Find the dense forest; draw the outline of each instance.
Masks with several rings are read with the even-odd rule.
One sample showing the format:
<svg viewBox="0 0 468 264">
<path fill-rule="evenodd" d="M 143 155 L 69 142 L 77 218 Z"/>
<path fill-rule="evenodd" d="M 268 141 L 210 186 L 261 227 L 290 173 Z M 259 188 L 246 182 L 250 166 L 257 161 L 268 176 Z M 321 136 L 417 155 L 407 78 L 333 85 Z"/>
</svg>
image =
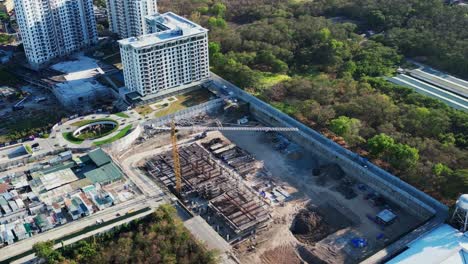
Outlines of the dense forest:
<svg viewBox="0 0 468 264">
<path fill-rule="evenodd" d="M 175 208 L 168 205 L 162 205 L 150 216 L 140 220 L 115 228 L 111 231 L 88 239 L 83 240 L 58 250 L 53 249 L 54 241 L 41 242 L 34 245 L 33 249 L 37 256 L 45 260 L 45 263 L 161 263 L 202 264 L 212 264 L 216 263 L 216 258 L 214 252 L 208 251 L 193 238 L 190 233 L 183 225 L 182 221 L 177 217 Z"/>
<path fill-rule="evenodd" d="M 313 1 L 245 0 L 162 0 L 158 2 L 161 11 L 169 10 L 179 13 L 207 27 L 210 31 L 210 63 L 213 71 L 352 150 L 362 155 L 447 204 L 452 205 L 459 194 L 468 191 L 468 113 L 454 110 L 439 101 L 416 93 L 409 89 L 388 83 L 380 77 L 393 74 L 398 66 L 405 63 L 404 58 L 413 58 L 462 77 L 468 76 L 468 7 L 446 5 L 440 0 L 317 0 Z"/>
</svg>

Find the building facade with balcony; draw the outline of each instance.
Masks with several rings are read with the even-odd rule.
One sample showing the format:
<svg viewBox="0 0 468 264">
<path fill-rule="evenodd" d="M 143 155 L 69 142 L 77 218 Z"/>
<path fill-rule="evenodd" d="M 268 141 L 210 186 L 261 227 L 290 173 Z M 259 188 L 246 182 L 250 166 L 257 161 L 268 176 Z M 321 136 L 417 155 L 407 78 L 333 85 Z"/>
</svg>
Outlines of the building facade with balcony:
<svg viewBox="0 0 468 264">
<path fill-rule="evenodd" d="M 107 5 L 108 11 L 107 11 L 110 30 L 119 35 L 120 38 L 126 38 L 139 36 L 144 34 L 145 30 L 145 16 L 152 15 L 157 13 L 157 0 L 107 0 Z"/>
<path fill-rule="evenodd" d="M 31 66 L 37 69 L 57 57 L 64 56 L 97 43 L 98 38 L 92 0 L 15 0 L 15 7 L 17 19 L 26 56 Z"/>
<path fill-rule="evenodd" d="M 163 14 L 157 14 L 146 17 L 147 27 L 146 35 L 124 39 L 119 41 L 121 55 L 124 73 L 125 85 L 130 91 L 136 91 L 142 96 L 157 94 L 163 92 L 175 91 L 191 85 L 201 84 L 210 78 L 209 66 L 208 43 L 208 30 L 190 21 L 171 12 Z"/>
</svg>

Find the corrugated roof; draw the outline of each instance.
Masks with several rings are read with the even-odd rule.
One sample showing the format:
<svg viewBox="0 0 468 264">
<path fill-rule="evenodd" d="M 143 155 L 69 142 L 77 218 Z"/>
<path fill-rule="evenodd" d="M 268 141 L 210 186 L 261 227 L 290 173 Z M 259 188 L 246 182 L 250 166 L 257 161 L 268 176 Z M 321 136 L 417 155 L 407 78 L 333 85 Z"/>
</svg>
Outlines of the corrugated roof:
<svg viewBox="0 0 468 264">
<path fill-rule="evenodd" d="M 66 169 L 74 167 L 76 165 L 72 162 L 67 162 L 62 164 L 50 167 L 43 170 L 38 173 L 40 175 L 41 173 L 45 175 L 45 174 L 49 174 L 54 172 Z"/>
<path fill-rule="evenodd" d="M 117 166 L 113 163 L 110 163 L 95 169 L 88 172 L 84 173 L 85 177 L 89 179 L 93 184 L 98 183 L 104 183 L 109 182 L 120 179 L 123 175 L 123 174 Z"/>
<path fill-rule="evenodd" d="M 8 205 L 8 203 L 4 197 L 2 196 L 0 196 L 0 205 Z"/>
<path fill-rule="evenodd" d="M 445 223 L 417 240 L 412 242 L 408 245 L 409 248 L 397 256 L 386 263 L 389 264 L 406 264 L 421 263 L 462 264 L 466 263 L 464 252 L 468 251 L 468 237 L 454 228 L 446 224 Z"/>
<path fill-rule="evenodd" d="M 101 149 L 99 148 L 89 153 L 88 154 L 89 158 L 99 167 L 108 163 L 112 161 L 111 160 L 110 157 Z"/>
</svg>

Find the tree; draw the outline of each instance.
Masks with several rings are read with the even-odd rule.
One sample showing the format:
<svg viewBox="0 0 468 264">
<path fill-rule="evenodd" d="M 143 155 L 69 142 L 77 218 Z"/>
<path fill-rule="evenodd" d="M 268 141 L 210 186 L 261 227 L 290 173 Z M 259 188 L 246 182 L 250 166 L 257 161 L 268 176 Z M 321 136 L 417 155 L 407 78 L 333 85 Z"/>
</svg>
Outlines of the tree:
<svg viewBox="0 0 468 264">
<path fill-rule="evenodd" d="M 445 185 L 443 190 L 444 194 L 451 198 L 456 198 L 461 194 L 466 193 L 466 190 L 468 190 L 468 169 L 459 169 L 450 174 L 449 175 L 446 185 Z"/>
<path fill-rule="evenodd" d="M 376 42 L 372 41 L 367 41 L 359 50 L 353 59 L 356 63 L 356 70 L 354 76 L 358 78 L 361 78 L 365 76 L 379 76 L 388 75 L 394 72 L 397 64 L 401 61 L 401 56 L 397 53 L 395 49 L 388 47 Z"/>
<path fill-rule="evenodd" d="M 393 146 L 394 146 L 395 142 L 393 138 L 383 133 L 376 135 L 367 141 L 367 145 L 369 149 L 371 154 L 377 157 L 378 157 L 387 152 L 391 150 L 392 150 Z"/>
<path fill-rule="evenodd" d="M 76 258 L 77 262 L 82 263 L 92 263 L 93 258 L 95 257 L 97 253 L 97 249 L 95 244 L 94 243 L 90 243 L 84 240 L 82 240 L 78 242 L 78 244 L 77 248 L 74 253 Z"/>
<path fill-rule="evenodd" d="M 223 29 L 227 27 L 227 23 L 226 22 L 223 18 L 219 17 L 218 18 L 214 17 L 210 17 L 208 20 L 208 24 L 209 28 L 219 28 Z"/>
<path fill-rule="evenodd" d="M 44 259 L 45 262 L 49 264 L 56 263 L 58 263 L 64 259 L 60 252 L 53 249 L 53 247 L 55 243 L 54 241 L 48 241 L 44 242 L 39 242 L 33 245 L 33 250 L 37 257 Z"/>
<path fill-rule="evenodd" d="M 4 21 L 4 22 L 8 21 L 9 17 L 7 13 L 3 11 L 0 10 L 0 21 Z"/>
<path fill-rule="evenodd" d="M 405 171 L 409 171 L 415 167 L 419 159 L 419 151 L 415 148 L 409 146 L 405 144 L 395 144 L 391 147 L 386 159 L 388 160 L 393 167 Z"/>
<path fill-rule="evenodd" d="M 410 107 L 407 113 L 403 118 L 403 123 L 405 131 L 421 136 L 436 137 L 441 134 L 446 132 L 450 126 L 450 118 L 441 110 L 435 109 L 431 109 L 424 107 Z"/>
<path fill-rule="evenodd" d="M 219 18 L 224 18 L 226 10 L 226 6 L 222 3 L 220 2 L 216 2 L 211 6 L 210 11 L 212 14 Z"/>
<path fill-rule="evenodd" d="M 354 118 L 350 118 L 346 116 L 341 116 L 337 118 L 330 121 L 330 130 L 331 130 L 338 135 L 344 137 L 347 142 L 351 145 L 353 145 L 363 140 L 359 135 L 359 131 L 362 125 L 360 120 Z"/>
</svg>

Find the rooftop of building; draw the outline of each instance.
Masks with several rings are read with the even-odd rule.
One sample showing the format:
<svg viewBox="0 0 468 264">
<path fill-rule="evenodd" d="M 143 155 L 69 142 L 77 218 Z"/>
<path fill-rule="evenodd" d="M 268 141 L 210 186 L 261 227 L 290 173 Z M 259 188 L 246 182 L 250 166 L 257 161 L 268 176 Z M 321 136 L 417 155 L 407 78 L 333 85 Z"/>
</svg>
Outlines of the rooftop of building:
<svg viewBox="0 0 468 264">
<path fill-rule="evenodd" d="M 423 263 L 452 264 L 464 264 L 468 258 L 468 233 L 464 234 L 447 224 L 443 224 L 437 228 L 408 245 L 409 248 L 394 258 L 387 262 L 387 264 Z"/>
<path fill-rule="evenodd" d="M 95 165 L 99 167 L 106 164 L 111 162 L 111 161 L 110 157 L 101 149 L 99 148 L 97 149 L 92 151 L 88 153 L 88 157 L 92 160 Z"/>
<path fill-rule="evenodd" d="M 176 14 L 171 12 L 169 12 L 162 14 L 156 14 L 145 17 L 147 22 L 156 26 L 161 30 L 160 32 L 119 40 L 120 45 L 129 45 L 135 48 L 140 48 L 176 39 L 182 37 L 192 36 L 198 34 L 207 32 L 208 30 L 197 24 Z"/>
<path fill-rule="evenodd" d="M 89 171 L 84 174 L 93 184 L 98 183 L 106 183 L 114 181 L 119 179 L 122 178 L 123 174 L 117 166 L 113 163 L 109 163 L 102 166 L 93 170 Z"/>
</svg>

